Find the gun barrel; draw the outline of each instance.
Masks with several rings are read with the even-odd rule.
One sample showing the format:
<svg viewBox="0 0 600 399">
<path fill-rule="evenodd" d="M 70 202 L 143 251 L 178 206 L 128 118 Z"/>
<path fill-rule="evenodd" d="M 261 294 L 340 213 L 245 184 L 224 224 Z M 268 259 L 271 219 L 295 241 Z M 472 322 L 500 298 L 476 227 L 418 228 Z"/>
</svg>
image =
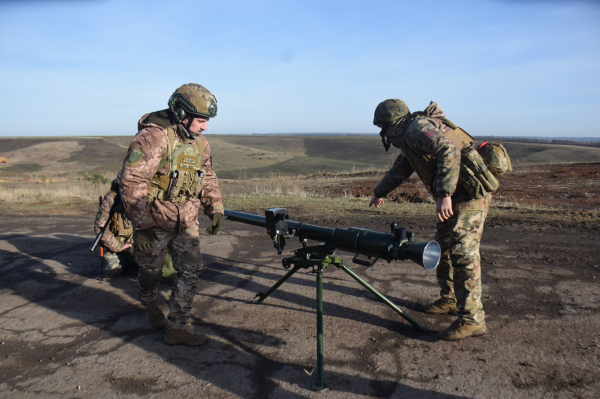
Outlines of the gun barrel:
<svg viewBox="0 0 600 399">
<path fill-rule="evenodd" d="M 266 217 L 254 214 L 231 210 L 225 209 L 224 212 L 224 217 L 230 220 L 247 224 L 254 225 L 260 227 L 266 227 Z"/>
<path fill-rule="evenodd" d="M 103 234 L 104 230 L 101 230 L 96 236 L 94 240 L 91 245 L 90 244 L 89 250 L 93 252 L 101 239 Z"/>
<path fill-rule="evenodd" d="M 388 261 L 410 259 L 429 270 L 434 270 L 439 261 L 441 254 L 439 244 L 435 241 L 419 243 L 405 241 L 401 243 L 397 242 L 396 236 L 390 233 L 386 233 L 354 227 L 350 228 L 331 228 L 287 220 L 288 231 L 283 235 L 295 235 L 301 239 L 308 239 L 327 243 L 338 249 L 371 257 L 381 258 Z M 227 219 L 238 222 L 268 228 L 267 218 L 263 216 L 225 209 L 224 214 Z"/>
</svg>

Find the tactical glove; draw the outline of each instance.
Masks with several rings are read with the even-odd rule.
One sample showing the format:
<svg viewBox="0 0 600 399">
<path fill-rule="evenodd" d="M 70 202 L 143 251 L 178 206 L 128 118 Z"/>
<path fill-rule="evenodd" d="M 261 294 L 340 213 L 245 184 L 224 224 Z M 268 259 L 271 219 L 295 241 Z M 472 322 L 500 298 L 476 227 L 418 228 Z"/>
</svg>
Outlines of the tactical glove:
<svg viewBox="0 0 600 399">
<path fill-rule="evenodd" d="M 206 230 L 208 234 L 213 235 L 217 234 L 217 233 L 222 227 L 223 219 L 223 215 L 219 213 L 216 212 L 211 215 L 212 221 L 212 225 L 208 227 L 207 228 Z"/>
<path fill-rule="evenodd" d="M 154 226 L 146 229 L 140 230 L 136 230 L 134 236 L 134 240 L 140 251 L 147 251 L 152 249 L 155 245 L 155 240 L 158 238 L 154 230 Z"/>
</svg>

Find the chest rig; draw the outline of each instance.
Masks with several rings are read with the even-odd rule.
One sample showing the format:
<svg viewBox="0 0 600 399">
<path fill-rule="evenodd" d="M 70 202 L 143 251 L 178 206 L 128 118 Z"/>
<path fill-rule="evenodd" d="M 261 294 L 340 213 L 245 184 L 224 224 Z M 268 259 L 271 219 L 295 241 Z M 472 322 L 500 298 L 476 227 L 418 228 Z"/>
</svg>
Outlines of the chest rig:
<svg viewBox="0 0 600 399">
<path fill-rule="evenodd" d="M 169 175 L 155 175 L 150 181 L 148 185 L 148 202 L 158 199 L 177 203 L 186 201 L 195 196 L 196 189 L 203 186 L 204 181 L 205 171 L 202 166 L 204 154 L 204 147 L 201 138 L 198 138 L 194 141 L 190 143 L 183 143 L 175 139 L 175 132 L 172 127 L 167 128 L 168 144 L 167 152 L 161 160 L 158 168 L 159 172 L 165 165 L 169 164 Z"/>
</svg>

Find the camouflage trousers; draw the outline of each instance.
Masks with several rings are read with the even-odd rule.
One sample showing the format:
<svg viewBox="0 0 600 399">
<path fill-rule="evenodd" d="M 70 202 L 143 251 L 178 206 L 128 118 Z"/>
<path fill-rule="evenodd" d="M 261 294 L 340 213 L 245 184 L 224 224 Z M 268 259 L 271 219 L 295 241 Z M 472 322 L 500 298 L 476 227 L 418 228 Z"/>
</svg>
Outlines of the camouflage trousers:
<svg viewBox="0 0 600 399">
<path fill-rule="evenodd" d="M 171 255 L 174 269 L 178 272 L 173 283 L 171 295 L 169 301 L 169 313 L 168 318 L 175 326 L 183 326 L 187 323 L 191 313 L 191 307 L 196 291 L 203 265 L 200 248 L 200 240 L 197 224 L 180 233 L 163 230 L 159 228 L 154 228 L 157 237 L 154 247 L 148 251 L 140 251 L 135 244 L 135 258 L 140 268 L 140 273 L 138 277 L 138 288 L 139 298 L 144 307 L 148 309 L 157 306 L 158 280 L 152 283 L 142 282 L 144 272 L 157 273 L 162 271 L 167 250 Z"/>
<path fill-rule="evenodd" d="M 116 277 L 127 271 L 133 273 L 138 274 L 139 268 L 135 260 L 133 247 L 118 253 L 109 252 L 106 248 L 102 259 L 103 277 L 110 278 Z M 176 275 L 170 254 L 166 254 L 162 271 L 162 281 L 172 286 Z"/>
<path fill-rule="evenodd" d="M 481 272 L 479 247 L 485 221 L 491 201 L 491 196 L 472 200 L 468 202 L 453 204 L 454 215 L 444 222 L 438 222 L 437 227 L 436 240 L 441 246 L 441 260 L 436 270 L 438 283 L 441 289 L 441 298 L 451 302 L 456 302 L 458 310 L 458 319 L 468 324 L 480 324 L 484 322 L 485 316 L 481 300 Z"/>
</svg>

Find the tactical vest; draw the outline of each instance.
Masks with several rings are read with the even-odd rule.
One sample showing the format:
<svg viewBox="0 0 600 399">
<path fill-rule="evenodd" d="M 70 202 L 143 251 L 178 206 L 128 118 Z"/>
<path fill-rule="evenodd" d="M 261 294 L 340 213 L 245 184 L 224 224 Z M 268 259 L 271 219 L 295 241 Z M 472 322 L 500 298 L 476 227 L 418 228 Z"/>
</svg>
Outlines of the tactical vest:
<svg viewBox="0 0 600 399">
<path fill-rule="evenodd" d="M 161 170 L 165 165 L 170 164 L 169 175 L 155 175 L 150 181 L 148 185 L 148 202 L 152 202 L 156 198 L 176 203 L 187 201 L 195 195 L 196 188 L 203 185 L 205 172 L 202 166 L 204 154 L 204 147 L 200 136 L 192 143 L 183 143 L 175 139 L 175 130 L 170 126 L 167 130 L 168 144 L 167 152 L 160 162 L 158 170 Z"/>
<path fill-rule="evenodd" d="M 487 192 L 493 192 L 499 187 L 499 183 L 492 173 L 488 169 L 478 152 L 473 148 L 474 140 L 468 133 L 445 118 L 437 118 L 450 128 L 445 132 L 443 132 L 444 136 L 454 142 L 461 151 L 461 162 L 459 174 L 458 184 L 462 186 L 473 199 L 485 197 Z M 437 198 L 436 191 L 437 161 L 436 158 L 428 154 L 420 156 L 415 151 L 408 147 L 406 135 L 401 142 L 401 150 L 406 157 L 417 174 L 421 179 L 434 198 Z M 424 115 L 418 115 L 413 121 L 417 119 L 427 117 Z"/>
</svg>

